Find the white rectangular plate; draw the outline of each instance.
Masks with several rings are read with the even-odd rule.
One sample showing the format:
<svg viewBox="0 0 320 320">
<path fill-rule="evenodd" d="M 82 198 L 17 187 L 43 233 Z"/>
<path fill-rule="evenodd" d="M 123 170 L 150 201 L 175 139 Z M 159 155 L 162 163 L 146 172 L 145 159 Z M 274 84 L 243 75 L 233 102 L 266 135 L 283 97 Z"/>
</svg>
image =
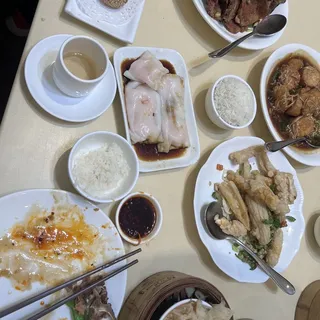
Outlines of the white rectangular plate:
<svg viewBox="0 0 320 320">
<path fill-rule="evenodd" d="M 93 18 L 82 11 L 77 2 L 77 0 L 67 0 L 67 2 L 64 10 L 68 14 L 79 20 L 92 26 L 120 40 L 129 43 L 133 43 L 136 33 L 140 19 L 144 6 L 145 0 L 142 0 L 142 2 L 136 10 L 135 14 L 128 22 L 124 24 L 116 25 L 99 20 L 99 17 Z"/>
<path fill-rule="evenodd" d="M 200 147 L 196 123 L 190 88 L 187 68 L 183 58 L 177 51 L 170 49 L 139 47 L 124 47 L 117 50 L 114 55 L 114 64 L 123 113 L 127 140 L 131 143 L 125 103 L 123 81 L 121 67 L 122 62 L 127 59 L 137 58 L 143 54 L 143 53 L 148 50 L 157 57 L 155 58 L 169 61 L 174 67 L 178 75 L 184 79 L 185 85 L 185 110 L 186 120 L 190 142 L 190 146 L 182 157 L 173 159 L 154 161 L 152 162 L 140 160 L 140 172 L 150 172 L 177 168 L 182 167 L 186 167 L 197 162 L 200 156 Z"/>
</svg>

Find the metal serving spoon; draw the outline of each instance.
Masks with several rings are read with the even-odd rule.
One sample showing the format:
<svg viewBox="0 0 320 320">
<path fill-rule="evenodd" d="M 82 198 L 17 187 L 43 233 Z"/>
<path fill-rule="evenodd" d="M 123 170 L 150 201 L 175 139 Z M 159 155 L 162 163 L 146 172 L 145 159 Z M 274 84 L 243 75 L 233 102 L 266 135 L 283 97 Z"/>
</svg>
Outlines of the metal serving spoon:
<svg viewBox="0 0 320 320">
<path fill-rule="evenodd" d="M 219 49 L 208 54 L 210 58 L 221 58 L 245 40 L 255 35 L 262 36 L 270 36 L 280 31 L 285 27 L 287 23 L 287 19 L 284 15 L 275 14 L 267 17 L 263 20 L 254 28 L 252 32 L 246 35 L 221 49 Z"/>
<path fill-rule="evenodd" d="M 316 149 L 316 148 L 320 148 L 320 145 L 315 145 L 310 142 L 307 137 L 301 137 L 303 138 L 291 139 L 287 139 L 289 140 L 271 142 L 265 143 L 265 147 L 268 151 L 272 152 L 276 152 L 290 145 L 299 143 L 304 142 L 309 146 Z"/>
<path fill-rule="evenodd" d="M 290 295 L 295 294 L 295 289 L 293 285 L 287 280 L 268 265 L 265 261 L 260 258 L 247 246 L 243 242 L 236 238 L 232 236 L 225 234 L 215 222 L 215 216 L 217 215 L 221 218 L 223 215 L 221 205 L 217 202 L 212 202 L 207 206 L 205 214 L 205 222 L 210 233 L 213 237 L 219 240 L 225 240 L 223 239 L 229 240 L 238 244 L 249 254 L 251 255 L 260 267 L 283 291 Z"/>
</svg>

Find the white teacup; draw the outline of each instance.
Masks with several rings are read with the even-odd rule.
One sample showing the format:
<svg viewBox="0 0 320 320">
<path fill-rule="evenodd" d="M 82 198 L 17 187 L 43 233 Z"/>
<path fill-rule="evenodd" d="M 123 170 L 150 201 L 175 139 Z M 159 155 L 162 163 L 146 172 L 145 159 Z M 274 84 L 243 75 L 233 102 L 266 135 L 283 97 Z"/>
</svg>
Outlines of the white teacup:
<svg viewBox="0 0 320 320">
<path fill-rule="evenodd" d="M 74 97 L 85 97 L 98 85 L 107 73 L 108 65 L 110 62 L 107 54 L 104 48 L 95 40 L 89 37 L 83 36 L 73 36 L 66 40 L 61 47 L 53 67 L 53 78 L 55 83 L 60 90 L 67 95 Z M 81 62 L 78 67 L 81 69 L 73 69 L 77 67 L 77 59 Z M 68 60 L 69 66 L 65 65 Z M 70 61 L 71 58 L 75 61 Z M 88 73 L 88 72 L 90 72 L 90 78 Z"/>
</svg>

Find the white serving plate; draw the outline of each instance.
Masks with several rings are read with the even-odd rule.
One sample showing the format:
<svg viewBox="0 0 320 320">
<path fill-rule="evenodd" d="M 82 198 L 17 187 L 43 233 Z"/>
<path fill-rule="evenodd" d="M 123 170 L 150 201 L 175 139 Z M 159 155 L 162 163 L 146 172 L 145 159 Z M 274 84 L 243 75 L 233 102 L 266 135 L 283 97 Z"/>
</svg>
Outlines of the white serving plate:
<svg viewBox="0 0 320 320">
<path fill-rule="evenodd" d="M 298 51 L 300 52 L 303 51 L 314 60 L 320 65 L 320 53 L 309 47 L 301 44 L 290 44 L 282 47 L 277 50 L 270 56 L 265 65 L 261 76 L 260 87 L 260 96 L 264 117 L 270 131 L 276 141 L 280 141 L 284 139 L 280 135 L 277 130 L 274 126 L 270 117 L 267 103 L 266 90 L 270 74 L 279 61 L 285 57 L 289 54 Z M 305 151 L 292 147 L 287 147 L 283 149 L 288 155 L 297 161 L 306 165 L 313 166 L 320 166 L 320 149 L 309 151 Z"/>
<path fill-rule="evenodd" d="M 247 34 L 248 32 L 233 34 L 226 29 L 223 24 L 213 19 L 207 12 L 205 6 L 206 0 L 193 0 L 193 2 L 198 11 L 203 18 L 209 25 L 212 29 L 216 31 L 219 35 L 229 42 L 233 42 L 238 39 Z M 239 47 L 250 50 L 258 50 L 266 48 L 272 45 L 283 35 L 284 29 L 273 36 L 265 37 L 261 37 L 255 36 L 248 39 L 241 43 Z M 273 14 L 282 14 L 288 19 L 289 4 L 288 3 L 289 0 L 287 2 L 278 6 L 273 12 Z"/>
<path fill-rule="evenodd" d="M 104 21 L 98 15 L 89 15 L 80 7 L 81 3 L 81 0 L 68 0 L 64 9 L 66 13 L 81 21 L 90 25 L 124 42 L 133 43 L 139 23 L 144 6 L 145 0 L 141 0 L 141 2 L 136 9 L 135 13 L 130 20 L 125 23 L 111 23 Z M 99 6 L 98 0 L 91 0 L 93 4 L 97 1 L 96 5 Z M 105 8 L 110 11 L 114 9 Z M 90 5 L 88 0 L 87 0 L 89 7 Z"/>
<path fill-rule="evenodd" d="M 124 60 L 133 58 L 137 58 L 143 54 L 147 50 L 156 56 L 156 58 L 169 61 L 174 66 L 176 73 L 184 79 L 185 87 L 185 110 L 186 120 L 190 141 L 190 146 L 182 157 L 174 159 L 162 160 L 153 162 L 143 161 L 139 159 L 140 167 L 140 172 L 151 172 L 189 166 L 197 162 L 200 156 L 200 147 L 195 117 L 190 88 L 187 68 L 183 58 L 177 51 L 170 49 L 139 47 L 124 47 L 117 50 L 114 55 L 114 63 L 119 92 L 121 101 L 127 140 L 131 143 L 129 129 L 126 112 L 124 92 L 121 69 L 121 65 Z"/>
<path fill-rule="evenodd" d="M 36 204 L 50 211 L 56 199 L 61 199 L 62 203 L 68 203 L 72 205 L 76 205 L 82 209 L 87 223 L 98 228 L 100 233 L 104 235 L 108 241 L 108 249 L 107 254 L 111 260 L 125 253 L 123 244 L 116 228 L 108 217 L 98 208 L 80 196 L 67 192 L 59 190 L 41 189 L 23 191 L 8 195 L 0 199 L 0 214 L 1 218 L 0 237 L 4 235 L 11 227 L 20 221 L 23 221 L 32 206 Z M 24 292 L 15 290 L 8 278 L 0 277 L 0 310 L 32 296 L 46 289 L 46 287 L 36 282 L 32 287 L 32 289 Z M 106 282 L 110 302 L 116 315 L 119 314 L 124 298 L 127 278 L 127 271 L 124 271 Z M 22 309 L 16 313 L 4 317 L 3 320 L 9 320 L 26 319 L 43 308 L 38 301 L 31 305 Z M 51 313 L 47 319 L 62 319 L 72 320 L 68 306 L 63 306 Z M 54 301 L 54 296 L 42 299 L 46 305 Z M 107 270 L 113 270 L 126 263 L 122 262 Z M 108 224 L 106 229 L 101 227 Z"/>
<path fill-rule="evenodd" d="M 204 217 L 204 211 L 209 203 L 214 201 L 212 194 L 214 190 L 214 183 L 222 182 L 224 173 L 216 169 L 217 164 L 222 164 L 225 170 L 235 170 L 239 167 L 233 164 L 229 159 L 229 154 L 233 152 L 241 150 L 251 146 L 265 144 L 262 139 L 255 137 L 237 137 L 223 143 L 216 147 L 209 157 L 207 161 L 201 169 L 198 176 L 195 188 L 194 205 L 194 210 L 196 223 L 199 234 L 202 241 L 207 248 L 215 264 L 224 272 L 232 278 L 240 282 L 257 283 L 262 283 L 268 280 L 268 276 L 258 268 L 252 272 L 249 266 L 238 259 L 232 249 L 232 244 L 227 240 L 217 240 L 210 235 L 206 229 L 203 221 Z M 283 229 L 284 237 L 283 247 L 279 262 L 275 268 L 276 271 L 281 272 L 287 269 L 299 249 L 301 240 L 305 227 L 305 223 L 302 210 L 304 198 L 302 188 L 299 182 L 296 172 L 285 157 L 281 152 L 268 154 L 271 161 L 277 169 L 286 172 L 292 173 L 297 191 L 297 198 L 294 204 L 290 206 L 290 215 L 297 219 L 294 223 L 288 222 L 288 227 Z M 251 158 L 250 161 L 253 169 L 256 169 L 255 158 Z"/>
</svg>

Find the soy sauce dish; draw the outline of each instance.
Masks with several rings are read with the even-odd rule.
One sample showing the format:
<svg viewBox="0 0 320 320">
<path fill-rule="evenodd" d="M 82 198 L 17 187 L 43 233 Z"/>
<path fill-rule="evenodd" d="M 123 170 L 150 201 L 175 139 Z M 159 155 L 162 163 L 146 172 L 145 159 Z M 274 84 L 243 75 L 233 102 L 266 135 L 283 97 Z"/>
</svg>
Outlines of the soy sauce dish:
<svg viewBox="0 0 320 320">
<path fill-rule="evenodd" d="M 133 245 L 139 245 L 151 241 L 159 232 L 162 225 L 163 216 L 161 207 L 159 203 L 152 195 L 142 192 L 138 192 L 129 195 L 122 200 L 117 209 L 116 214 L 116 226 L 122 238 Z"/>
</svg>

